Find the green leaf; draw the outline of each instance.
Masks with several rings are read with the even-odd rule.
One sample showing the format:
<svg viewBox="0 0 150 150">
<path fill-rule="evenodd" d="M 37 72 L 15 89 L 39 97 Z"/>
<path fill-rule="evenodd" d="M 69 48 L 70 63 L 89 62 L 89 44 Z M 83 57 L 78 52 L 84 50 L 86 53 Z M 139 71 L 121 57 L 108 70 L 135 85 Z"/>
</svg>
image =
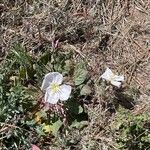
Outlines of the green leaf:
<svg viewBox="0 0 150 150">
<path fill-rule="evenodd" d="M 54 136 L 57 136 L 57 134 L 59 130 L 62 125 L 63 124 L 61 120 L 59 120 L 57 121 L 51 125 L 50 126 L 52 133 Z"/>
<path fill-rule="evenodd" d="M 78 109 L 78 114 L 82 113 L 83 111 L 83 107 L 81 106 L 78 107 L 79 111 Z"/>
<path fill-rule="evenodd" d="M 25 67 L 20 66 L 19 74 L 20 78 L 24 79 L 25 77 L 26 79 L 26 75 L 27 71 Z"/>
<path fill-rule="evenodd" d="M 88 74 L 88 70 L 87 72 L 86 67 L 84 64 L 78 64 L 75 68 L 74 76 L 73 80 L 74 78 L 75 85 L 79 85 L 83 83 L 86 79 Z"/>
<path fill-rule="evenodd" d="M 80 121 L 80 122 L 76 120 L 72 123 L 71 127 L 79 129 L 83 129 L 84 127 L 88 125 L 88 121 Z"/>
<path fill-rule="evenodd" d="M 51 55 L 53 55 L 49 52 L 46 53 L 39 58 L 38 63 L 46 65 L 47 63 L 51 61 Z"/>
<path fill-rule="evenodd" d="M 26 121 L 26 123 L 28 126 L 32 126 L 36 124 L 35 120 L 29 120 L 31 121 Z"/>
<path fill-rule="evenodd" d="M 66 105 L 68 105 L 66 107 L 68 108 L 69 112 L 73 115 L 78 115 L 79 113 L 79 109 L 80 105 L 77 101 L 73 99 L 73 100 L 68 101 Z"/>
<path fill-rule="evenodd" d="M 25 65 L 25 67 L 28 63 L 28 65 L 32 65 L 33 63 L 33 58 L 26 52 L 24 47 L 21 46 L 21 44 L 16 44 L 13 48 L 12 50 L 11 48 L 11 52 L 17 57 L 15 57 L 18 62 L 22 64 L 20 65 Z"/>
<path fill-rule="evenodd" d="M 45 135 L 44 131 L 43 130 L 43 126 L 37 126 L 36 128 L 36 132 L 40 135 L 39 136 Z"/>
</svg>

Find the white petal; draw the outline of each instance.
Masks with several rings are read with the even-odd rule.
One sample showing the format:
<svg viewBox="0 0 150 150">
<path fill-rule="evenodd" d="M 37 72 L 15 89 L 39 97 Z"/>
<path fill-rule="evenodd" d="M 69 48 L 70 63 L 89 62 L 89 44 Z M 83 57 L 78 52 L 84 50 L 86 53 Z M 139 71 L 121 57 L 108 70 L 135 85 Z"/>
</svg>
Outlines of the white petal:
<svg viewBox="0 0 150 150">
<path fill-rule="evenodd" d="M 46 92 L 44 96 L 44 99 L 46 103 L 48 99 L 48 92 Z"/>
<path fill-rule="evenodd" d="M 60 95 L 57 91 L 57 93 L 52 93 L 50 89 L 51 88 L 47 88 L 46 90 L 45 97 L 44 99 L 46 100 L 44 101 L 52 104 L 56 104 L 58 101 L 60 97 Z"/>
<path fill-rule="evenodd" d="M 71 86 L 69 85 L 64 85 L 66 84 L 60 86 L 60 100 L 63 101 L 64 101 L 68 99 L 71 93 Z"/>
<path fill-rule="evenodd" d="M 41 90 L 45 92 L 48 87 L 49 86 L 51 82 L 55 82 L 59 84 L 61 84 L 63 79 L 63 77 L 60 73 L 56 72 L 54 72 L 46 74 L 42 83 Z"/>
<path fill-rule="evenodd" d="M 53 75 L 53 81 L 51 82 L 56 83 L 60 85 L 62 83 L 63 79 L 63 78 L 62 74 L 61 74 L 57 72 L 56 71 Z"/>
<path fill-rule="evenodd" d="M 105 72 L 101 75 L 101 79 L 102 78 L 106 80 L 110 81 L 110 78 L 114 75 L 112 71 L 111 71 L 108 67 Z"/>
<path fill-rule="evenodd" d="M 48 97 L 48 101 L 46 101 L 52 104 L 56 104 L 58 101 L 60 97 L 59 98 L 59 93 L 54 93 L 56 94 L 50 95 Z"/>
<path fill-rule="evenodd" d="M 114 78 L 115 81 L 122 81 L 123 83 L 124 79 L 124 76 L 122 74 L 121 76 L 115 75 Z"/>
<path fill-rule="evenodd" d="M 115 81 L 111 81 L 111 84 L 119 88 L 120 88 L 121 84 L 121 82 Z"/>
</svg>

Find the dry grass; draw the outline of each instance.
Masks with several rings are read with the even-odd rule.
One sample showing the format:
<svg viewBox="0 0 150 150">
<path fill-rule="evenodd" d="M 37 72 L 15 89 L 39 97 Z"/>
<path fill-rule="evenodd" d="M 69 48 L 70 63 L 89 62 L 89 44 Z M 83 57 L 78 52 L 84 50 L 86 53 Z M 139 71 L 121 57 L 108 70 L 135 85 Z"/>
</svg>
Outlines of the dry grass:
<svg viewBox="0 0 150 150">
<path fill-rule="evenodd" d="M 104 71 L 105 67 L 108 66 L 115 71 L 125 75 L 126 80 L 124 86 L 125 92 L 130 87 L 137 88 L 140 94 L 140 98 L 135 101 L 137 105 L 133 111 L 133 113 L 142 113 L 146 111 L 149 112 L 149 107 L 150 103 L 149 99 L 150 95 L 150 39 L 150 0 L 120 0 L 116 1 L 108 0 L 43 0 L 39 1 L 29 0 L 2 0 L 0 3 L 0 52 L 0 61 L 4 60 L 14 43 L 21 43 L 31 55 L 38 57 L 39 54 L 47 49 L 50 49 L 55 42 L 58 41 L 58 46 L 62 51 L 66 51 L 65 46 L 73 49 L 75 54 L 74 55 L 75 61 L 86 60 L 88 63 L 90 76 L 93 80 Z M 92 99 L 93 103 L 87 106 L 87 110 L 89 115 L 89 126 L 78 135 L 84 137 L 76 140 L 80 147 L 73 146 L 77 149 L 96 149 L 95 146 L 99 149 L 103 150 L 112 149 L 117 149 L 115 146 L 112 133 L 108 130 L 110 122 L 113 120 L 113 115 L 109 112 L 108 107 L 102 107 L 105 103 L 110 101 L 111 97 L 110 96 L 112 91 L 110 90 L 108 95 L 103 96 L 99 91 L 99 89 L 95 89 L 96 91 Z M 78 134 L 77 131 L 73 134 Z"/>
</svg>

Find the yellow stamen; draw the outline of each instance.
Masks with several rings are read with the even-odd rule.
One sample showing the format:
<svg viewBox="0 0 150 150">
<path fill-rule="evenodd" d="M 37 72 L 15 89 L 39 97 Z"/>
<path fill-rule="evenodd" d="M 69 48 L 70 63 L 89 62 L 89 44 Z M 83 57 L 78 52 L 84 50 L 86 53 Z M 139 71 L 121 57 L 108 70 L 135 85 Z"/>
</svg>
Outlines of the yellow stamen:
<svg viewBox="0 0 150 150">
<path fill-rule="evenodd" d="M 50 88 L 53 93 L 57 93 L 58 92 L 60 88 L 59 84 L 55 83 L 52 83 L 50 86 Z"/>
</svg>

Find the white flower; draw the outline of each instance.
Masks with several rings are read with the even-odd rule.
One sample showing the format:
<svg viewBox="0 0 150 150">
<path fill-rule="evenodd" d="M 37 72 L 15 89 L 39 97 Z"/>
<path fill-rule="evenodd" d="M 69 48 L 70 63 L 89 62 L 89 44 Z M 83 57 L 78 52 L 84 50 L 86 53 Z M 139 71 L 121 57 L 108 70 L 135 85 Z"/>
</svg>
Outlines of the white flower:
<svg viewBox="0 0 150 150">
<path fill-rule="evenodd" d="M 45 97 L 44 98 L 45 102 L 48 102 L 52 104 L 56 104 L 59 100 L 64 101 L 66 101 L 69 97 L 71 93 L 71 87 L 70 85 L 62 84 L 63 78 L 62 74 L 61 74 L 57 72 L 51 72 L 53 73 L 49 73 L 45 75 L 41 88 L 41 90 L 45 93 Z"/>
<path fill-rule="evenodd" d="M 114 74 L 108 67 L 105 72 L 101 75 L 101 78 L 107 80 L 108 81 L 113 85 L 118 87 L 118 89 L 121 85 L 121 81 L 122 83 L 124 80 L 124 76 L 122 75 L 119 76 Z"/>
</svg>

